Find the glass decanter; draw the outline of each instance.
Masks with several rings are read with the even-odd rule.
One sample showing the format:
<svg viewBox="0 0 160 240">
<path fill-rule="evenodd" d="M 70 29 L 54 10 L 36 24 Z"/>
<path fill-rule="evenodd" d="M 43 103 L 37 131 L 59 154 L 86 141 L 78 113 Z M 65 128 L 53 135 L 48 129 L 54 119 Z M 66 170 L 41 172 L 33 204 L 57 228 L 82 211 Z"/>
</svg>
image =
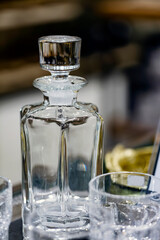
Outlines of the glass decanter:
<svg viewBox="0 0 160 240">
<path fill-rule="evenodd" d="M 81 39 L 77 37 L 65 36 L 47 36 L 39 39 L 40 62 L 42 69 L 50 71 L 51 75 L 42 77 L 35 80 L 33 85 L 42 91 L 45 100 L 41 104 L 27 105 L 21 109 L 21 134 L 22 156 L 22 190 L 23 200 L 22 209 L 23 231 L 24 239 L 32 240 L 73 238 L 86 236 L 89 226 L 88 203 L 88 184 L 91 178 L 102 173 L 103 163 L 103 153 L 102 149 L 103 141 L 103 119 L 99 114 L 95 105 L 79 102 L 77 100 L 77 92 L 87 83 L 84 78 L 69 75 L 70 71 L 78 69 L 80 65 L 80 57 Z"/>
</svg>

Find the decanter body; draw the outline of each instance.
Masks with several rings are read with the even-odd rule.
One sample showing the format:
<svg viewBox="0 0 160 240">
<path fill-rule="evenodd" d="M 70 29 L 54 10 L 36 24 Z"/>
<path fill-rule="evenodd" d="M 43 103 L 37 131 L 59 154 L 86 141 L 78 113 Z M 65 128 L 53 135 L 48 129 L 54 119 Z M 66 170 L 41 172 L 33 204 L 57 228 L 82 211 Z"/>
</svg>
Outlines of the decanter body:
<svg viewBox="0 0 160 240">
<path fill-rule="evenodd" d="M 86 84 L 86 80 L 82 78 L 69 75 L 69 71 L 79 67 L 80 45 L 81 41 L 78 37 L 58 36 L 50 36 L 39 39 L 40 53 L 40 62 L 43 69 L 47 69 L 51 72 L 51 76 L 43 77 L 35 80 L 33 85 L 42 91 L 44 96 L 44 101 L 39 104 L 24 106 L 21 111 L 21 132 L 22 154 L 22 187 L 23 199 L 22 214 L 24 239 L 39 240 L 45 239 L 49 240 L 65 238 L 73 238 L 85 236 L 89 227 L 88 204 L 88 184 L 91 178 L 102 173 L 103 161 L 102 144 L 103 146 L 103 120 L 94 105 L 80 102 L 77 101 L 77 94 L 80 88 Z"/>
</svg>

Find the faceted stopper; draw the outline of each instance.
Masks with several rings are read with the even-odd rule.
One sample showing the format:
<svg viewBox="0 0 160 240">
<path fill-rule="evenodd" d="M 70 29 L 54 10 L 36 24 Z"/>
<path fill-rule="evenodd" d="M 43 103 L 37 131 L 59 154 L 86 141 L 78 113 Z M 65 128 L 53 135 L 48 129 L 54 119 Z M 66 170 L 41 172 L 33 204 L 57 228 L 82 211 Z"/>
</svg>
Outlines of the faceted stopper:
<svg viewBox="0 0 160 240">
<path fill-rule="evenodd" d="M 58 35 L 54 35 L 52 36 L 48 36 L 39 38 L 39 44 L 40 64 L 42 68 L 42 69 L 50 71 L 52 74 L 58 72 L 67 72 L 78 69 L 80 65 L 80 58 L 81 40 L 79 37 L 69 36 Z"/>
</svg>

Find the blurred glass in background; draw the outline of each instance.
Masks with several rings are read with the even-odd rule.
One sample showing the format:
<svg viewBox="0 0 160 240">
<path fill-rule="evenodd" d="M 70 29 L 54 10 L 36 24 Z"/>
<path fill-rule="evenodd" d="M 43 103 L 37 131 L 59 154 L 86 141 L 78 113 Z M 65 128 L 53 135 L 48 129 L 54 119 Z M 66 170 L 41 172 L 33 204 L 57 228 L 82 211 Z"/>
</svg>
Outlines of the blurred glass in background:
<svg viewBox="0 0 160 240">
<path fill-rule="evenodd" d="M 88 79 L 89 85 L 83 89 L 78 98 L 88 102 L 94 102 L 99 108 L 99 112 L 103 115 L 105 124 L 105 154 L 112 150 L 116 145 L 120 143 L 127 147 L 134 148 L 148 145 L 152 145 L 160 114 L 159 107 L 160 101 L 160 3 L 156 0 L 122 0 L 62 0 L 1 0 L 0 3 L 0 175 L 5 176 L 11 179 L 15 185 L 21 183 L 21 161 L 20 142 L 19 111 L 22 106 L 28 103 L 32 103 L 42 101 L 42 97 L 40 92 L 32 87 L 32 83 L 34 79 L 48 73 L 41 70 L 38 58 L 38 38 L 47 35 L 75 35 L 82 38 L 82 45 L 81 54 L 82 56 L 80 69 L 72 73 Z"/>
</svg>

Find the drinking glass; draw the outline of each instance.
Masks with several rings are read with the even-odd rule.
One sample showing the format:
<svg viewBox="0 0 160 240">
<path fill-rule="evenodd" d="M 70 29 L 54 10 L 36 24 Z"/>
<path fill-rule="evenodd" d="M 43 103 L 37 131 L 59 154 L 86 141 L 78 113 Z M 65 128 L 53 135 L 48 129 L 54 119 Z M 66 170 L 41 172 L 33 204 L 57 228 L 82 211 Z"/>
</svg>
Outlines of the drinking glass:
<svg viewBox="0 0 160 240">
<path fill-rule="evenodd" d="M 3 177 L 0 177 L 0 239 L 3 240 L 8 240 L 8 234 L 9 226 L 11 221 L 12 213 L 12 186 L 11 181 Z"/>
<path fill-rule="evenodd" d="M 90 219 L 90 238 L 93 239 L 126 240 L 156 240 L 160 239 L 160 179 L 148 174 L 139 173 L 131 172 L 112 172 L 114 173 L 109 173 L 98 176 L 91 180 L 89 184 L 89 189 L 90 205 L 89 209 Z"/>
</svg>

